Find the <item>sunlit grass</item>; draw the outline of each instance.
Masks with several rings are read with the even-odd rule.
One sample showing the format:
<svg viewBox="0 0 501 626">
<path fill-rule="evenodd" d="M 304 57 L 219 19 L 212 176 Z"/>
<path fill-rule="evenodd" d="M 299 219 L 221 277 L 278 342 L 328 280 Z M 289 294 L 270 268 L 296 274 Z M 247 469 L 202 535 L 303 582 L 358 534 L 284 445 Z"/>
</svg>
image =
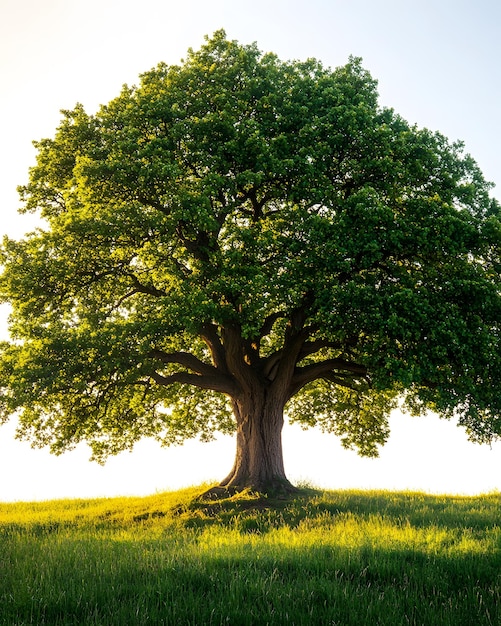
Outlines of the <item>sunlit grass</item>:
<svg viewBox="0 0 501 626">
<path fill-rule="evenodd" d="M 123 498 L 6 504 L 0 505 L 0 625 L 46 624 L 59 625 L 225 624 L 236 625 L 292 624 L 361 625 L 365 624 L 474 625 L 501 624 L 501 563 L 500 494 L 477 497 L 432 496 L 416 493 L 368 492 L 324 492 L 306 489 L 292 499 L 270 501 L 249 492 L 219 501 L 200 501 L 201 487 L 142 498 Z"/>
</svg>

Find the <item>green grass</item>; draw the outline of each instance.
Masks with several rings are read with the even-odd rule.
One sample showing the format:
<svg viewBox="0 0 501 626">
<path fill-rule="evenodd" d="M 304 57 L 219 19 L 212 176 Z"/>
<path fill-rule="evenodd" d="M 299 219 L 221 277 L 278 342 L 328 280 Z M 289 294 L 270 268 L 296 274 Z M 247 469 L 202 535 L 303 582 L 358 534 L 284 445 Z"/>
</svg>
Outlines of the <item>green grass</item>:
<svg viewBox="0 0 501 626">
<path fill-rule="evenodd" d="M 356 625 L 476 626 L 501 624 L 501 494 L 472 497 L 435 496 L 413 493 L 304 490 L 289 500 L 270 500 L 248 492 L 218 501 L 201 500 L 202 487 L 148 497 L 0 504 L 0 625 L 129 625 L 250 625 L 282 624 L 339 626 Z"/>
</svg>

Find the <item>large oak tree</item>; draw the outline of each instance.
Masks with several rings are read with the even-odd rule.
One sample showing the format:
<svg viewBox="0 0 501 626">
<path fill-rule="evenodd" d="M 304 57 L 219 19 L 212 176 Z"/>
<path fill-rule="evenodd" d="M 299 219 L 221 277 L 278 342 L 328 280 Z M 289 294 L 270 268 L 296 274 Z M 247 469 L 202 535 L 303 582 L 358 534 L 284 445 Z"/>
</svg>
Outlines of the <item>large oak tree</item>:
<svg viewBox="0 0 501 626">
<path fill-rule="evenodd" d="M 66 112 L 53 139 L 37 141 L 38 157 L 27 185 L 20 188 L 25 210 L 43 217 L 40 228 L 19 241 L 4 239 L 1 296 L 12 305 L 11 341 L 3 344 L 0 362 L 3 419 L 18 412 L 21 433 L 38 445 L 49 445 L 56 454 L 81 441 L 88 441 L 98 461 L 149 435 L 167 444 L 199 435 L 237 431 L 235 465 L 221 485 L 261 489 L 291 488 L 284 471 L 281 438 L 284 414 L 304 425 L 318 425 L 370 456 L 388 437 L 388 414 L 399 401 L 416 413 L 431 409 L 446 417 L 456 417 L 474 441 L 490 441 L 501 433 L 501 348 L 500 209 L 474 160 L 442 135 L 412 126 L 390 109 L 379 106 L 376 82 L 355 58 L 334 71 L 315 60 L 287 62 L 227 39 L 221 30 L 178 66 L 161 65 L 141 76 L 139 87 L 125 87 L 117 98 L 91 116 L 80 105 Z"/>
</svg>

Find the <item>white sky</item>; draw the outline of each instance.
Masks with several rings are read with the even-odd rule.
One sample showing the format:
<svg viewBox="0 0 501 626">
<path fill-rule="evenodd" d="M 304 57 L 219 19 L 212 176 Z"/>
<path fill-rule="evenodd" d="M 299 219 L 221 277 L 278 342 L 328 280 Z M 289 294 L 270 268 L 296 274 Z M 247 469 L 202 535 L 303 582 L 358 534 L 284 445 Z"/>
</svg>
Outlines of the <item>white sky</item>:
<svg viewBox="0 0 501 626">
<path fill-rule="evenodd" d="M 59 111 L 81 101 L 89 112 L 118 95 L 122 83 L 136 84 L 138 75 L 162 61 L 178 63 L 190 46 L 196 49 L 203 43 L 203 36 L 223 27 L 229 37 L 246 44 L 256 40 L 263 51 L 274 51 L 282 58 L 317 57 L 330 67 L 344 64 L 350 54 L 363 57 L 365 66 L 378 80 L 382 103 L 392 107 L 407 120 L 441 132 L 451 139 L 462 139 L 488 179 L 498 185 L 495 195 L 501 199 L 501 114 L 498 107 L 501 95 L 501 37 L 501 4 L 494 0 L 204 0 L 0 0 L 0 232 L 19 237 L 33 226 L 31 218 L 18 216 L 16 185 L 24 183 L 35 153 L 30 141 L 52 135 L 60 119 Z M 479 493 L 501 489 L 501 445 L 490 447 L 469 444 L 462 430 L 431 415 L 414 420 L 396 412 L 392 419 L 392 436 L 377 460 L 364 459 L 341 449 L 335 437 L 288 427 L 284 431 L 285 465 L 291 480 L 307 480 L 319 486 L 426 490 L 430 492 Z M 141 442 L 134 451 L 111 459 L 103 468 L 89 461 L 85 446 L 57 458 L 13 439 L 14 423 L 0 428 L 0 501 L 147 493 L 224 477 L 233 463 L 234 442 L 228 437 L 210 445 L 191 442 L 180 448 L 163 449 L 149 442 Z M 6 323 L 1 318 L 0 335 L 5 333 Z"/>
</svg>

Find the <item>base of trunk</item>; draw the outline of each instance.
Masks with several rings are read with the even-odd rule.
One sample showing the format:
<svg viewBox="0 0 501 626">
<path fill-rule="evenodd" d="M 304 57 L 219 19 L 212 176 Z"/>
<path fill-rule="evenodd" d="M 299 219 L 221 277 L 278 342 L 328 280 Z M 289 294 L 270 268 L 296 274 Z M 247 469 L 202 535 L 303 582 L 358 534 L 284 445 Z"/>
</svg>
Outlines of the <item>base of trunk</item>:
<svg viewBox="0 0 501 626">
<path fill-rule="evenodd" d="M 216 489 L 230 491 L 234 493 L 243 491 L 247 489 L 257 493 L 276 496 L 289 495 L 299 491 L 285 476 L 278 476 L 262 478 L 257 478 L 242 476 L 237 472 L 235 475 L 232 473 L 218 485 Z"/>
<path fill-rule="evenodd" d="M 283 495 L 285 496 L 299 491 L 300 490 L 286 479 L 277 479 L 264 482 L 243 481 L 242 484 L 221 482 L 216 488 L 227 493 L 237 493 L 248 489 L 257 493 L 261 493 L 267 495 L 279 496 Z"/>
<path fill-rule="evenodd" d="M 271 497 L 280 499 L 287 498 L 292 495 L 297 494 L 300 490 L 289 482 L 281 481 L 259 487 L 252 485 L 226 485 L 222 483 L 210 488 L 201 495 L 201 499 L 206 500 L 224 500 L 244 491 L 248 490 L 266 497 Z"/>
</svg>

